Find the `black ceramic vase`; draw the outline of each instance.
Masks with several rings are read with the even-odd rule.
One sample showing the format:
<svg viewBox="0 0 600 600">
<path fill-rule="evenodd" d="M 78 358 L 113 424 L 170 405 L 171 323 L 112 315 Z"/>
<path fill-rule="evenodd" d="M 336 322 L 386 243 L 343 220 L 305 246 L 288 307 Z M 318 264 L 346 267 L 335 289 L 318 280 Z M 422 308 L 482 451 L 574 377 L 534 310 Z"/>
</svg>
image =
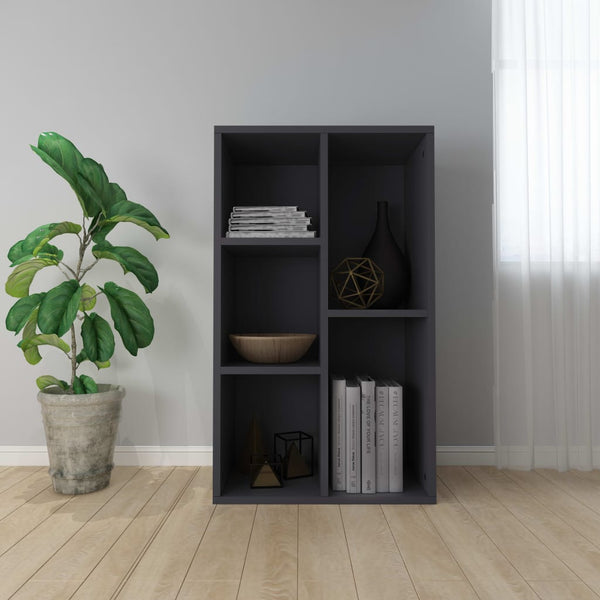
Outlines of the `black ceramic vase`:
<svg viewBox="0 0 600 600">
<path fill-rule="evenodd" d="M 382 298 L 372 307 L 378 309 L 392 309 L 405 306 L 409 299 L 410 287 L 410 267 L 406 256 L 396 241 L 389 226 L 388 201 L 377 201 L 377 218 L 375 230 L 367 246 L 364 251 L 363 256 L 372 259 L 384 272 L 384 292 Z"/>
</svg>

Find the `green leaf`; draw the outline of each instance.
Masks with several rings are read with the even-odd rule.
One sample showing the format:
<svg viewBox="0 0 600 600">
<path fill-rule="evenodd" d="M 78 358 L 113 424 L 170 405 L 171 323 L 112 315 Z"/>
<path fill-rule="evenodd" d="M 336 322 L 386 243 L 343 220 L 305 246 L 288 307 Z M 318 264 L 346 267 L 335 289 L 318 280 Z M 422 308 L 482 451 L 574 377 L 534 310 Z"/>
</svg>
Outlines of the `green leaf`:
<svg viewBox="0 0 600 600">
<path fill-rule="evenodd" d="M 93 362 L 104 362 L 110 359 L 114 352 L 115 344 L 113 332 L 108 322 L 95 312 L 85 316 L 82 326 L 81 331 L 86 357 Z"/>
<path fill-rule="evenodd" d="M 46 244 L 42 249 L 37 255 L 38 258 L 46 258 L 54 261 L 58 264 L 62 260 L 64 255 L 63 251 L 52 245 Z M 35 258 L 32 253 L 23 255 L 18 259 L 12 262 L 10 267 L 14 267 L 24 263 Z"/>
<path fill-rule="evenodd" d="M 81 377 L 76 376 L 74 379 L 73 384 L 73 393 L 76 394 L 83 394 L 87 393 L 85 389 L 84 385 L 80 378 Z"/>
<path fill-rule="evenodd" d="M 80 311 L 90 311 L 95 307 L 96 303 L 96 290 L 88 284 L 83 284 L 82 289 L 82 293 L 79 308 Z"/>
<path fill-rule="evenodd" d="M 157 240 L 163 238 L 170 238 L 169 234 L 160 224 L 154 215 L 147 209 L 141 205 L 126 200 L 122 200 L 114 204 L 108 212 L 107 218 L 103 223 L 108 224 L 123 222 L 131 222 L 149 231 Z"/>
<path fill-rule="evenodd" d="M 100 214 L 93 219 L 89 228 L 90 233 L 93 241 L 97 244 L 103 242 L 108 234 L 116 227 L 117 223 L 107 223 L 104 219 L 104 215 Z"/>
<path fill-rule="evenodd" d="M 102 165 L 98 163 L 92 158 L 84 158 L 80 165 L 80 169 L 76 176 L 78 185 L 85 193 L 90 198 L 101 208 L 101 212 L 105 214 L 114 202 L 113 192 L 108 178 Z"/>
<path fill-rule="evenodd" d="M 148 309 L 141 299 L 133 292 L 119 286 L 112 282 L 106 282 L 103 290 L 109 302 L 112 316 L 116 329 L 119 333 L 125 347 L 132 355 L 136 356 L 138 349 L 148 346 L 152 341 L 154 334 L 154 325 L 153 320 Z"/>
<path fill-rule="evenodd" d="M 23 341 L 27 339 L 32 338 L 37 334 L 36 328 L 37 324 L 38 309 L 35 309 L 32 313 L 23 330 L 22 339 Z M 23 349 L 24 356 L 28 363 L 34 365 L 40 362 L 42 358 L 37 346 L 32 346 L 24 351 Z"/>
<path fill-rule="evenodd" d="M 39 136 L 37 147 L 31 146 L 32 150 L 57 173 L 67 181 L 75 193 L 86 217 L 93 217 L 100 212 L 100 207 L 79 185 L 77 179 L 83 160 L 83 156 L 72 142 L 57 133 L 47 131 Z"/>
<path fill-rule="evenodd" d="M 8 253 L 8 257 L 11 262 L 11 266 L 15 266 L 37 256 L 44 258 L 51 258 L 56 259 L 58 263 L 63 257 L 63 252 L 54 246 L 46 243 L 53 237 L 62 233 L 78 233 L 73 228 L 81 229 L 81 226 L 68 222 L 62 223 L 53 223 L 41 226 L 30 233 L 25 239 L 18 242 L 11 247 Z"/>
<path fill-rule="evenodd" d="M 68 353 L 70 349 L 69 345 L 63 340 L 55 334 L 39 334 L 29 338 L 24 339 L 17 345 L 24 351 L 31 348 L 43 345 L 50 345 L 61 349 L 63 352 Z"/>
<path fill-rule="evenodd" d="M 14 297 L 21 298 L 29 295 L 29 289 L 34 277 L 39 270 L 48 266 L 54 266 L 58 264 L 56 260 L 44 258 L 36 258 L 17 266 L 8 278 L 5 287 L 6 293 Z"/>
<path fill-rule="evenodd" d="M 94 361 L 95 365 L 98 369 L 109 368 L 111 364 L 109 360 L 104 361 Z M 77 355 L 76 360 L 78 364 L 80 364 L 85 361 L 90 359 L 86 356 L 85 350 L 83 350 Z"/>
<path fill-rule="evenodd" d="M 97 393 L 98 391 L 97 385 L 95 381 L 90 377 L 82 373 L 79 378 L 84 387 L 85 393 Z"/>
<path fill-rule="evenodd" d="M 72 222 L 65 221 L 60 223 L 53 223 L 37 229 L 41 238 L 33 250 L 33 255 L 37 256 L 39 252 L 45 251 L 45 247 L 48 241 L 56 236 L 68 233 L 77 234 L 81 231 L 81 226 Z M 45 229 L 47 231 L 39 231 Z"/>
<path fill-rule="evenodd" d="M 45 294 L 46 293 L 39 293 L 19 299 L 12 307 L 9 311 L 6 318 L 6 328 L 16 334 L 27 324 L 33 312 L 37 309 Z"/>
<path fill-rule="evenodd" d="M 53 288 L 46 295 L 40 305 L 38 320 L 38 325 L 43 334 L 56 334 L 60 336 L 64 335 L 70 328 L 77 314 L 82 293 L 82 288 L 76 280 L 72 279 L 64 282 Z"/>
<path fill-rule="evenodd" d="M 97 258 L 104 258 L 117 261 L 122 266 L 124 273 L 132 272 L 143 286 L 146 292 L 150 293 L 156 289 L 158 285 L 158 275 L 155 268 L 146 257 L 136 250 L 130 247 L 114 246 L 105 241 L 96 245 L 92 250 L 93 255 Z"/>
<path fill-rule="evenodd" d="M 36 383 L 39 389 L 42 390 L 52 385 L 56 385 L 64 390 L 68 390 L 68 384 L 64 381 L 56 378 L 50 375 L 44 375 L 46 376 L 41 376 L 36 379 Z"/>
</svg>

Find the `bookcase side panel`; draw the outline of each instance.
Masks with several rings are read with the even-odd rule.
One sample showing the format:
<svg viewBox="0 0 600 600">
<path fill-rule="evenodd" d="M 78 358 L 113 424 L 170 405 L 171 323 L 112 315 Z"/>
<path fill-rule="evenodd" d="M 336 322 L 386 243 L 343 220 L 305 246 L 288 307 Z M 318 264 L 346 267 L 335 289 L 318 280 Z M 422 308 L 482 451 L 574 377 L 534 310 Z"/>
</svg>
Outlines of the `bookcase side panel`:
<svg viewBox="0 0 600 600">
<path fill-rule="evenodd" d="M 435 495 L 436 483 L 435 477 L 436 415 L 435 333 L 435 213 L 434 190 L 434 157 L 433 134 L 427 134 L 415 150 L 407 164 L 406 177 L 407 195 L 412 199 L 407 205 L 407 220 L 412 225 L 408 238 L 415 260 L 414 294 L 418 302 L 427 309 L 427 318 L 411 322 L 407 330 L 407 354 L 406 367 L 407 381 L 413 391 L 413 402 L 407 405 L 408 416 L 415 425 L 412 431 L 414 439 L 408 441 L 418 452 L 415 456 L 419 462 L 416 475 L 420 478 L 423 486 L 428 494 Z"/>
<path fill-rule="evenodd" d="M 319 468 L 320 479 L 319 484 L 321 496 L 327 496 L 329 488 L 329 336 L 327 312 L 328 308 L 329 280 L 328 255 L 329 226 L 328 197 L 329 175 L 329 157 L 328 136 L 325 132 L 320 135 L 319 160 L 319 204 L 321 245 L 319 259 L 319 345 L 321 369 L 319 400 L 319 423 L 320 435 Z"/>
<path fill-rule="evenodd" d="M 215 354 L 215 360 L 219 360 L 219 365 L 226 365 L 231 355 L 231 344 L 228 337 L 228 333 L 236 333 L 235 329 L 236 325 L 235 317 L 236 305 L 236 296 L 235 261 L 233 257 L 220 246 L 217 250 L 221 256 L 221 279 L 219 289 L 219 305 L 215 311 L 215 319 L 219 319 L 219 345 L 220 349 L 219 354 Z"/>
<path fill-rule="evenodd" d="M 213 462 L 214 496 L 221 496 L 226 485 L 234 465 L 235 423 L 235 393 L 232 378 L 217 375 L 215 379 L 216 383 L 215 390 L 219 395 L 215 405 L 215 421 L 214 450 L 215 456 Z"/>
<path fill-rule="evenodd" d="M 433 136 L 430 134 L 425 136 L 410 158 L 407 164 L 405 174 L 406 204 L 406 239 L 412 266 L 411 290 L 412 304 L 426 309 L 433 315 L 435 292 L 435 271 L 434 267 L 435 257 L 434 175 L 433 164 Z"/>
</svg>

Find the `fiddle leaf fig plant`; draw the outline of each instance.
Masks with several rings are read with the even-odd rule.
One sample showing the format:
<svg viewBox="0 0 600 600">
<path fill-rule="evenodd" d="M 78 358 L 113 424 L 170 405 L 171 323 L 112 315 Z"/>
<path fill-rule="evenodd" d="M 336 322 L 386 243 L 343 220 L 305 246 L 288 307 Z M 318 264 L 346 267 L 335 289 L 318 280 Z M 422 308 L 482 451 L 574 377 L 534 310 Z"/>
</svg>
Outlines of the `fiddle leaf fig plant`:
<svg viewBox="0 0 600 600">
<path fill-rule="evenodd" d="M 84 157 L 72 142 L 57 133 L 49 132 L 40 134 L 37 146 L 31 146 L 32 150 L 70 185 L 78 200 L 82 211 L 82 224 L 64 221 L 40 226 L 10 248 L 8 258 L 13 268 L 4 288 L 8 294 L 18 299 L 6 315 L 6 327 L 16 335 L 23 332 L 18 346 L 31 365 L 42 361 L 39 346 L 52 346 L 62 351 L 70 362 L 70 382 L 48 375 L 41 376 L 36 381 L 39 389 L 55 384 L 68 393 L 80 394 L 97 392 L 97 384 L 91 376 L 76 373 L 83 362 L 90 361 L 99 369 L 108 368 L 115 349 L 115 339 L 111 323 L 95 311 L 97 299 L 104 297 L 113 324 L 128 352 L 134 356 L 151 343 L 154 335 L 154 322 L 146 305 L 137 294 L 110 281 L 100 285 L 93 285 L 83 280 L 99 261 L 104 259 L 117 262 L 125 273 L 131 272 L 148 294 L 158 287 L 158 274 L 149 260 L 136 249 L 126 246 L 113 246 L 106 238 L 119 223 L 132 223 L 146 230 L 158 240 L 170 236 L 149 209 L 128 200 L 125 193 L 117 183 L 110 182 L 101 164 L 90 158 Z M 32 283 L 37 273 L 48 266 L 61 270 L 65 280 L 46 292 L 29 293 Z M 64 252 L 49 242 L 62 235 L 75 235 L 79 241 L 78 253 L 70 264 L 65 260 Z M 70 332 L 69 344 L 62 338 Z M 79 338 L 75 325 L 79 325 Z"/>
</svg>

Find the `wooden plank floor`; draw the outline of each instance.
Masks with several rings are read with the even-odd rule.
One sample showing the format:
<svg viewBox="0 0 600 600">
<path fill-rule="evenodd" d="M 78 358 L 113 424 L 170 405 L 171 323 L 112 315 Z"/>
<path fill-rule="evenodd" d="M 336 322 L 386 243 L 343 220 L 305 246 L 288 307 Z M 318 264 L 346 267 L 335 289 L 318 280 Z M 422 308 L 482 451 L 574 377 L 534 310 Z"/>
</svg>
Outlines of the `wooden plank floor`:
<svg viewBox="0 0 600 600">
<path fill-rule="evenodd" d="M 600 471 L 559 473 L 545 469 L 531 472 L 501 471 L 488 467 L 439 467 L 437 506 L 307 505 L 212 506 L 211 471 L 209 467 L 116 467 L 109 488 L 100 492 L 76 497 L 54 494 L 45 469 L 33 467 L 0 467 L 0 600 L 261 600 L 265 599 L 338 600 L 490 600 L 530 599 L 551 600 L 600 600 Z"/>
</svg>

